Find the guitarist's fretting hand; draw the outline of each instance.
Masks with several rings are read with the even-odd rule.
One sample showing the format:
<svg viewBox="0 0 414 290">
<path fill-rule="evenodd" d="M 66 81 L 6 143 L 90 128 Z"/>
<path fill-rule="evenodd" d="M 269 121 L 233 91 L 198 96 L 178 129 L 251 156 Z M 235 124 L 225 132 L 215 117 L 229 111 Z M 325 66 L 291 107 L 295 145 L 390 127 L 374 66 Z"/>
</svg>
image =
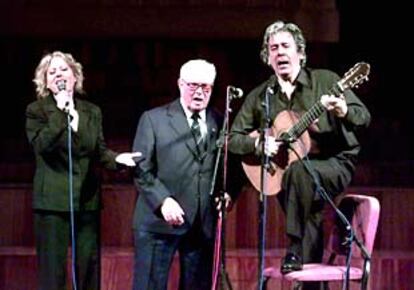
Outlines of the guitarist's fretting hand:
<svg viewBox="0 0 414 290">
<path fill-rule="evenodd" d="M 333 112 L 336 116 L 341 118 L 346 116 L 348 109 L 348 107 L 343 94 L 341 94 L 338 98 L 334 95 L 323 95 L 321 98 L 321 102 L 324 107 L 329 111 L 333 111 Z"/>
</svg>

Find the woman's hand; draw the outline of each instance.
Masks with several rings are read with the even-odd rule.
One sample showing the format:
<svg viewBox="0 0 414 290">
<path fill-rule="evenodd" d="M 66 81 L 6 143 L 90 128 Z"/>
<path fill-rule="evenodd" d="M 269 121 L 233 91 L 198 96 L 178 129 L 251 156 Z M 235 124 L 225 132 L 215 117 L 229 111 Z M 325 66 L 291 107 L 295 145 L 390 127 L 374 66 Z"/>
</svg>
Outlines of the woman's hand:
<svg viewBox="0 0 414 290">
<path fill-rule="evenodd" d="M 116 162 L 127 166 L 132 167 L 136 166 L 136 164 L 133 158 L 139 157 L 143 155 L 142 154 L 141 152 L 135 152 L 131 153 L 127 152 L 129 153 L 122 153 L 118 155 L 117 155 L 115 160 Z"/>
<path fill-rule="evenodd" d="M 67 91 L 63 90 L 61 91 L 60 91 L 56 94 L 54 96 L 58 108 L 63 111 L 68 112 L 71 110 L 74 110 L 74 104 L 73 99 Z"/>
</svg>

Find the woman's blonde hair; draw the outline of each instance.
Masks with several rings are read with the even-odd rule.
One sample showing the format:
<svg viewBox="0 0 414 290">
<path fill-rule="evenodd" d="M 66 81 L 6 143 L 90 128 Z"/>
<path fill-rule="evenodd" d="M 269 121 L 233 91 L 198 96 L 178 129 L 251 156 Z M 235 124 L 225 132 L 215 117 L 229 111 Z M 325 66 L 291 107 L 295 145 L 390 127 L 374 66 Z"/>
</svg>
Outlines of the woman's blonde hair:
<svg viewBox="0 0 414 290">
<path fill-rule="evenodd" d="M 33 81 L 35 85 L 36 89 L 37 98 L 40 99 L 47 97 L 50 93 L 49 89 L 47 88 L 46 73 L 50 65 L 52 59 L 58 57 L 62 58 L 69 66 L 73 72 L 74 76 L 76 80 L 75 85 L 75 90 L 77 93 L 84 94 L 83 85 L 84 77 L 82 67 L 80 63 L 76 61 L 72 55 L 68 53 L 64 53 L 60 51 L 54 51 L 54 52 L 46 54 L 40 61 L 35 71 L 35 75 Z"/>
</svg>

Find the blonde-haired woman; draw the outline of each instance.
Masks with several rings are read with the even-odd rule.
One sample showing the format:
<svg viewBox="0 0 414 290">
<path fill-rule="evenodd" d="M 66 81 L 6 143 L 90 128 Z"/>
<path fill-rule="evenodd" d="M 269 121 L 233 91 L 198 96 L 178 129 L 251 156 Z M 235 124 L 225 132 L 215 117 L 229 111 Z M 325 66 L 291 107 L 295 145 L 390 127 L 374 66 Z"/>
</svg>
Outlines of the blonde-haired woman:
<svg viewBox="0 0 414 290">
<path fill-rule="evenodd" d="M 36 89 L 37 100 L 27 106 L 26 113 L 26 131 L 28 139 L 33 148 L 36 159 L 36 169 L 33 184 L 33 203 L 36 247 L 38 258 L 38 289 L 45 290 L 66 289 L 67 249 L 71 242 L 70 196 L 69 191 L 69 174 L 72 174 L 72 197 L 74 213 L 77 289 L 99 289 L 99 218 L 100 200 L 98 179 L 92 170 L 96 160 L 109 169 L 117 169 L 120 165 L 135 166 L 133 158 L 140 156 L 139 152 L 118 154 L 106 147 L 102 130 L 102 115 L 99 107 L 81 98 L 84 94 L 83 85 L 84 76 L 81 64 L 75 60 L 71 54 L 55 51 L 44 56 L 38 64 L 33 81 Z M 72 138 L 70 144 L 72 154 L 70 159 L 68 140 L 69 134 Z M 69 162 L 72 162 L 72 172 L 69 172 Z"/>
</svg>

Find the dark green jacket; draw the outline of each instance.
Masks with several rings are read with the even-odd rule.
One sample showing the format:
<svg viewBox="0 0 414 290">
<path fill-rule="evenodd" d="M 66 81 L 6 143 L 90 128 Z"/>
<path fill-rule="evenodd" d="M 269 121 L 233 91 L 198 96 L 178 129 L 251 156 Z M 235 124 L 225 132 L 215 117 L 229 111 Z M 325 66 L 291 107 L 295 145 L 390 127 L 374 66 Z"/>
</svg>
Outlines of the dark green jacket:
<svg viewBox="0 0 414 290">
<path fill-rule="evenodd" d="M 36 159 L 36 169 L 33 183 L 33 208 L 37 209 L 61 211 L 68 211 L 69 207 L 68 170 L 68 146 L 67 117 L 65 113 L 58 109 L 52 96 L 30 103 L 26 110 L 26 131 L 29 142 L 33 147 Z M 79 126 L 77 132 L 72 131 L 73 188 L 74 199 L 74 209 L 79 210 L 98 210 L 100 206 L 99 182 L 95 171 L 95 161 L 101 162 L 106 168 L 115 169 L 116 165 L 115 161 L 116 153 L 106 148 L 102 130 L 102 117 L 101 110 L 95 105 L 84 100 L 76 99 L 75 106 L 79 114 Z"/>
</svg>

